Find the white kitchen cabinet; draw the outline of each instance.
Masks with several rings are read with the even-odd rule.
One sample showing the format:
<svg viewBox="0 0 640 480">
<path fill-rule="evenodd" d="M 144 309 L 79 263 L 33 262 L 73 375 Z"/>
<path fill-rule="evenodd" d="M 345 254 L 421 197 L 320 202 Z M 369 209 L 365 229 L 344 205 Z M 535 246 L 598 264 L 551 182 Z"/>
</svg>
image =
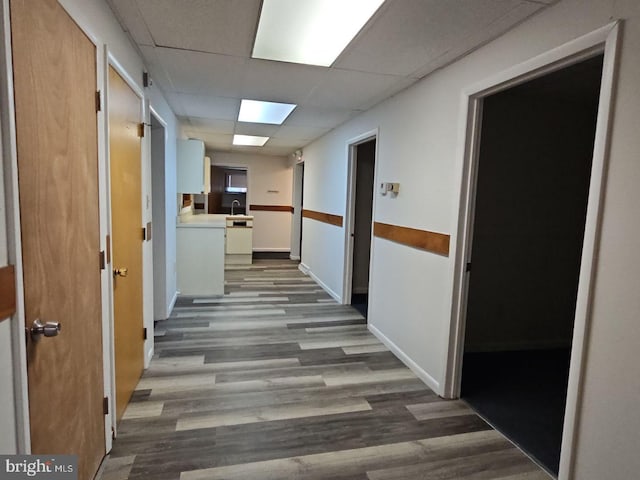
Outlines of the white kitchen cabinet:
<svg viewBox="0 0 640 480">
<path fill-rule="evenodd" d="M 224 294 L 225 223 L 218 216 L 210 215 L 192 215 L 187 220 L 177 223 L 177 285 L 181 294 L 186 295 L 219 296 Z"/>
<path fill-rule="evenodd" d="M 177 193 L 208 194 L 210 191 L 210 161 L 209 157 L 205 157 L 204 141 L 197 139 L 189 139 L 185 140 L 179 139 L 177 146 Z"/>
</svg>

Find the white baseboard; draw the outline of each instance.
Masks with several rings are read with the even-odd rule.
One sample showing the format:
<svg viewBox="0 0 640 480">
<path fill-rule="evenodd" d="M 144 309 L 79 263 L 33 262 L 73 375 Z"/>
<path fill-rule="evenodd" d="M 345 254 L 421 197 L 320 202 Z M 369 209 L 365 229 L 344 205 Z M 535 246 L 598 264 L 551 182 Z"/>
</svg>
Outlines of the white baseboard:
<svg viewBox="0 0 640 480">
<path fill-rule="evenodd" d="M 290 252 L 290 248 L 284 247 L 278 247 L 276 248 L 253 248 L 252 251 L 255 252 Z"/>
<path fill-rule="evenodd" d="M 301 259 L 301 257 L 296 255 L 290 255 L 290 259 L 294 261 L 300 261 Z"/>
<path fill-rule="evenodd" d="M 148 353 L 147 352 L 147 357 L 145 363 L 145 369 L 148 368 L 154 355 L 154 342 L 153 337 L 154 339 L 153 335 L 150 340 L 151 340 L 151 347 Z"/>
<path fill-rule="evenodd" d="M 167 312 L 167 318 L 171 315 L 176 303 L 179 293 L 180 292 L 176 291 L 169 305 Z"/>
<path fill-rule="evenodd" d="M 369 331 L 375 336 L 386 346 L 421 380 L 438 395 L 444 395 L 440 388 L 440 383 L 419 366 L 394 343 L 379 330 L 375 326 L 368 324 Z"/>
<path fill-rule="evenodd" d="M 342 297 L 336 293 L 330 288 L 320 279 L 313 273 L 307 265 L 300 263 L 298 269 L 310 277 L 323 289 L 340 304 L 342 303 Z"/>
</svg>

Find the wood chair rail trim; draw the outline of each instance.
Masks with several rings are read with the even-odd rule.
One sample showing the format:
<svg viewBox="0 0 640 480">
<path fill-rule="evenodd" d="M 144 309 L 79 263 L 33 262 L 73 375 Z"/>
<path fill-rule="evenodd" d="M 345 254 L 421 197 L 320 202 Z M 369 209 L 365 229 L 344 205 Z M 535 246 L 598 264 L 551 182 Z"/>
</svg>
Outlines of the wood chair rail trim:
<svg viewBox="0 0 640 480">
<path fill-rule="evenodd" d="M 303 217 L 311 219 L 336 226 L 341 227 L 343 226 L 343 216 L 336 215 L 304 209 L 303 208 L 302 213 Z"/>
<path fill-rule="evenodd" d="M 374 222 L 374 236 L 382 238 L 398 243 L 448 257 L 450 245 L 450 235 L 440 233 L 400 226 L 377 222 Z"/>
</svg>

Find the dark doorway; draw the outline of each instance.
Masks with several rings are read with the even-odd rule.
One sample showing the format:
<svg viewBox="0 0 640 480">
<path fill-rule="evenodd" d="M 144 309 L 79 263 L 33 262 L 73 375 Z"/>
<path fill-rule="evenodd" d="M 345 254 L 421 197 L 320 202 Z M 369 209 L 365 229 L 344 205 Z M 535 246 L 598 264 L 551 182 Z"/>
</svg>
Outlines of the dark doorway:
<svg viewBox="0 0 640 480">
<path fill-rule="evenodd" d="M 467 308 L 461 396 L 477 411 L 552 473 L 558 473 L 573 328 L 593 152 L 603 57 L 598 56 L 485 98 L 483 104 Z"/>
<path fill-rule="evenodd" d="M 300 198 L 299 211 L 300 211 L 298 220 L 299 224 L 299 232 L 298 251 L 301 259 L 302 253 L 303 231 L 303 219 L 302 212 L 304 205 L 304 163 L 299 163 L 300 175 Z"/>
<path fill-rule="evenodd" d="M 376 139 L 373 139 L 357 145 L 355 149 L 355 171 L 354 214 L 353 249 L 351 303 L 366 319 L 367 317 L 369 274 L 374 188 Z"/>
</svg>

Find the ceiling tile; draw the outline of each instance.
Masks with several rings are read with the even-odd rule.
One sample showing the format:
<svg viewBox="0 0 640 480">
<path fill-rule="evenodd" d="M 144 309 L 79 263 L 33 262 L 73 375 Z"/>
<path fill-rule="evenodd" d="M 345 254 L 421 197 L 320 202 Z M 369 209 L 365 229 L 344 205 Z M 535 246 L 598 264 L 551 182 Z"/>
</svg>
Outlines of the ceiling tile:
<svg viewBox="0 0 640 480">
<path fill-rule="evenodd" d="M 106 0 L 114 12 L 124 30 L 129 32 L 134 41 L 140 45 L 153 45 L 153 40 L 141 13 L 137 6 L 136 2 L 129 0 Z"/>
<path fill-rule="evenodd" d="M 310 140 L 302 139 L 295 139 L 271 138 L 269 141 L 269 146 L 274 147 L 285 147 L 294 149 L 301 148 L 310 143 Z"/>
<path fill-rule="evenodd" d="M 235 145 L 230 148 L 230 151 L 239 153 L 243 153 L 255 155 L 286 156 L 290 154 L 297 149 L 293 147 L 283 146 L 270 146 L 271 140 L 262 147 L 243 146 L 239 146 Z M 211 149 L 215 151 L 215 149 Z"/>
<path fill-rule="evenodd" d="M 327 127 L 309 127 L 295 126 L 283 125 L 276 133 L 274 136 L 275 139 L 282 139 L 309 140 L 317 138 L 331 130 Z"/>
<path fill-rule="evenodd" d="M 312 92 L 303 105 L 308 106 L 341 108 L 346 109 L 360 109 L 374 98 L 378 97 L 395 83 L 404 79 L 400 77 L 359 72 L 347 70 L 331 69 L 327 74 L 321 84 Z"/>
<path fill-rule="evenodd" d="M 544 7 L 544 6 L 538 3 L 528 2 L 519 2 L 514 8 L 510 8 L 497 18 L 480 26 L 483 28 L 472 28 L 467 31 L 465 36 L 458 42 L 452 45 L 448 50 L 437 57 L 435 57 L 414 73 L 414 77 L 421 78 L 435 70 L 452 62 L 487 42 L 498 37 L 515 25 Z"/>
<path fill-rule="evenodd" d="M 226 134 L 233 134 L 235 127 L 235 121 L 231 120 L 223 120 L 198 117 L 188 117 L 186 118 L 181 118 L 190 129 L 206 132 Z"/>
<path fill-rule="evenodd" d="M 107 0 L 125 30 L 139 46 L 156 88 L 162 89 L 170 106 L 181 119 L 184 131 L 205 140 L 208 149 L 236 151 L 231 145 L 232 132 L 271 136 L 265 147 L 244 149 L 253 153 L 287 154 L 395 94 L 428 73 L 453 61 L 498 36 L 555 0 L 406 0 L 385 2 L 374 19 L 362 30 L 332 68 L 317 67 L 249 58 L 262 0 Z M 241 98 L 298 104 L 281 127 L 236 122 Z"/>
<path fill-rule="evenodd" d="M 237 122 L 235 128 L 235 133 L 245 135 L 263 136 L 272 137 L 280 127 L 277 125 L 259 124 L 253 123 L 241 122 Z"/>
<path fill-rule="evenodd" d="M 427 63 L 441 56 L 451 49 L 459 47 L 461 43 L 465 43 L 470 33 L 483 30 L 487 26 L 521 4 L 521 0 L 404 0 L 400 2 L 390 2 L 387 8 L 376 20 L 375 24 L 360 35 L 338 61 L 334 67 L 370 72 L 409 76 Z"/>
<path fill-rule="evenodd" d="M 362 112 L 358 110 L 347 110 L 339 108 L 332 109 L 316 107 L 306 107 L 298 106 L 288 118 L 286 122 L 286 126 L 314 127 L 323 128 L 333 128 Z"/>
<path fill-rule="evenodd" d="M 136 0 L 156 45 L 184 49 L 246 57 L 250 55 L 261 3 L 259 0 Z"/>
<path fill-rule="evenodd" d="M 242 85 L 246 70 L 247 59 L 236 57 L 164 48 L 156 48 L 155 52 L 160 63 L 167 73 L 176 91 L 180 93 L 203 94 L 224 97 L 240 97 Z"/>
<path fill-rule="evenodd" d="M 210 149 L 229 149 L 232 147 L 232 143 L 233 135 L 219 134 L 196 131 L 186 128 L 182 131 L 187 137 L 192 138 L 196 138 L 200 139 L 204 141 L 206 147 Z"/>
<path fill-rule="evenodd" d="M 182 106 L 182 116 L 207 118 L 214 119 L 236 121 L 240 103 L 239 99 L 222 97 L 173 93 L 167 94 L 168 99 L 173 99 Z"/>
<path fill-rule="evenodd" d="M 250 59 L 247 65 L 242 91 L 242 96 L 248 99 L 300 104 L 307 98 L 317 84 L 323 79 L 327 72 L 327 68 L 291 64 L 264 60 Z"/>
</svg>

